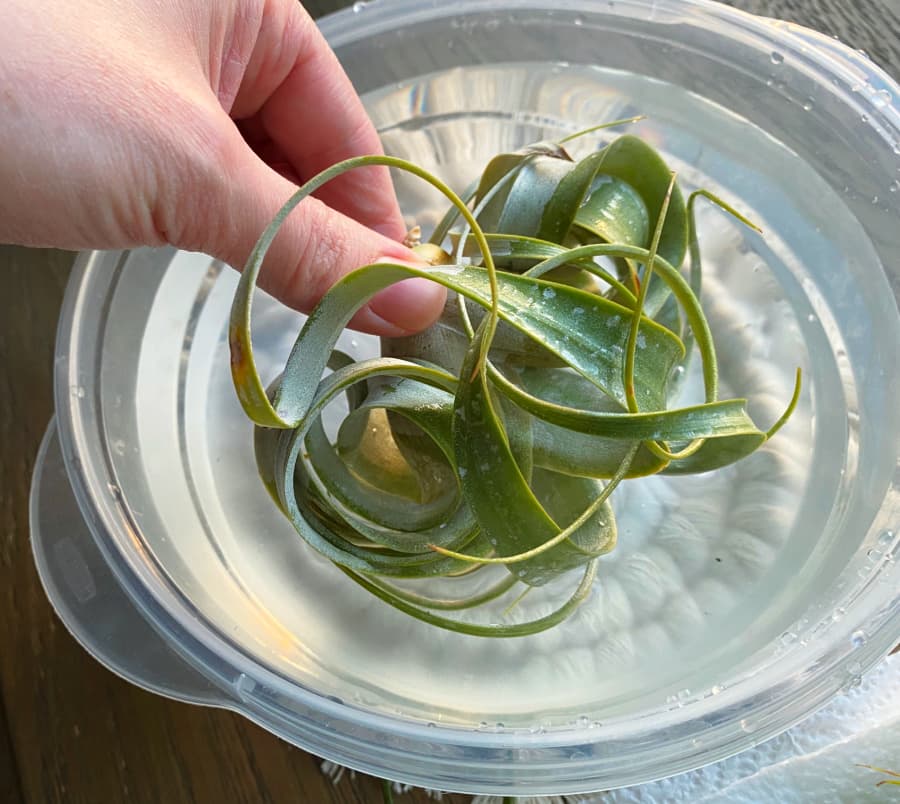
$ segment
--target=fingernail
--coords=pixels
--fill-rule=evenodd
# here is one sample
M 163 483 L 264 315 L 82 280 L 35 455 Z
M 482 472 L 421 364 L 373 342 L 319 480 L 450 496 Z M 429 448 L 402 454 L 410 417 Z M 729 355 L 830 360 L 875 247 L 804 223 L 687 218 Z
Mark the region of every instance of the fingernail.
M 394 241 L 401 239 L 405 231 L 402 224 L 395 220 L 370 224 L 370 228 L 382 235 L 388 239 Z M 403 234 L 398 234 L 401 230 Z

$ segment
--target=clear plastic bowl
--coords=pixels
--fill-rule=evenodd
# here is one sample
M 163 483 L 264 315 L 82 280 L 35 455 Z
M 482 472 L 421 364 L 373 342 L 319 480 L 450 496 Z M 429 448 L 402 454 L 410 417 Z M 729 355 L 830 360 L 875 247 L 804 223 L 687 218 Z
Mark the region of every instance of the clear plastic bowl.
M 136 683 L 173 697 L 235 709 L 284 738 L 329 759 L 375 775 L 446 790 L 514 795 L 582 792 L 638 783 L 698 767 L 760 742 L 801 720 L 874 664 L 900 638 L 900 601 L 894 557 L 900 522 L 898 367 L 900 262 L 900 88 L 858 53 L 813 32 L 698 0 L 539 3 L 400 0 L 360 4 L 320 24 L 367 104 L 389 151 L 419 161 L 461 188 L 494 152 L 639 112 L 651 116 L 635 129 L 665 153 L 687 187 L 706 185 L 738 205 L 766 229 L 762 238 L 707 208 L 700 221 L 707 268 L 704 302 L 720 347 L 724 385 L 750 396 L 751 412 L 762 422 L 778 416 L 798 364 L 808 377 L 798 414 L 769 446 L 735 468 L 699 477 L 626 486 L 617 493 L 621 543 L 605 563 L 596 592 L 569 623 L 527 639 L 492 641 L 438 632 L 369 598 L 308 549 L 270 503 L 255 474 L 250 431 L 230 386 L 224 328 L 237 274 L 201 255 L 162 250 L 83 254 L 72 276 L 60 324 L 56 363 L 57 441 L 51 428 L 41 454 L 32 500 L 35 555 L 49 595 L 69 628 L 98 659 Z M 298 329 L 301 317 L 260 295 L 254 319 L 265 371 L 275 373 Z M 427 228 L 441 210 L 439 200 L 405 177 L 397 177 L 404 210 Z M 374 344 L 348 332 L 342 345 L 362 355 Z M 525 599 L 523 615 L 546 603 Z

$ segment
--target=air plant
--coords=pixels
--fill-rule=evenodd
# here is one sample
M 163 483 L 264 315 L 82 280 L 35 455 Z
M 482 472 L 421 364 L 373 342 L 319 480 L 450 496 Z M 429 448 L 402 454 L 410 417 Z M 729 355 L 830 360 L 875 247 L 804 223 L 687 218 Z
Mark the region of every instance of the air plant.
M 463 200 L 441 180 L 405 159 L 367 155 L 338 163 L 302 185 L 263 233 L 244 270 L 232 306 L 229 334 L 234 385 L 254 430 L 258 471 L 280 509 L 307 543 L 380 600 L 427 623 L 473 636 L 516 637 L 540 632 L 565 620 L 588 597 L 601 556 L 613 549 L 618 534 L 610 496 L 624 478 L 708 472 L 742 459 L 766 443 L 790 417 L 800 394 L 800 374 L 784 414 L 765 431 L 753 424 L 743 399 L 719 399 L 716 350 L 700 301 L 701 264 L 695 214 L 697 200 L 707 199 L 752 228 L 753 223 L 705 189 L 684 198 L 675 176 L 656 151 L 638 137 L 623 135 L 576 162 L 565 148 L 578 134 L 559 142 L 537 144 L 493 158 Z M 279 378 L 266 389 L 254 361 L 250 335 L 251 297 L 267 251 L 290 210 L 328 181 L 352 169 L 378 164 L 413 174 L 443 193 L 451 207 L 428 241 L 415 246 L 427 267 L 385 262 L 361 267 L 338 281 L 308 317 Z M 334 347 L 354 313 L 387 285 L 411 277 L 423 277 L 448 288 L 448 301 L 442 319 L 421 335 L 383 342 L 382 357 L 356 361 Z M 568 578 L 578 569 L 569 598 L 552 612 L 528 621 L 481 624 L 459 620 L 450 614 Z M 507 568 L 502 578 L 475 593 L 444 599 L 413 592 L 398 583 L 401 579 L 457 578 L 496 565 Z M 693 352 L 701 362 L 705 402 L 669 408 Z M 321 419 L 326 406 L 343 396 L 349 411 L 335 438 L 329 438 Z

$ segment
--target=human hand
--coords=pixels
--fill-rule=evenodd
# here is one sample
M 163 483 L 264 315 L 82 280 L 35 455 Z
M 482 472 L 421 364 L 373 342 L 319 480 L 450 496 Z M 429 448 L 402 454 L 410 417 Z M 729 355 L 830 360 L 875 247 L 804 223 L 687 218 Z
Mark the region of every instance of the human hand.
M 310 17 L 295 0 L 83 0 L 75 5 L 51 0 L 4 0 L 0 42 L 0 241 L 75 249 L 169 244 L 210 254 L 240 268 L 260 234 L 302 180 L 349 156 L 380 152 L 379 140 L 352 86 Z M 269 252 L 260 283 L 282 301 L 308 311 L 341 274 L 381 258 L 415 261 L 413 253 L 398 243 L 405 229 L 386 168 L 369 167 L 341 176 L 293 211 Z M 444 290 L 426 280 L 409 280 L 386 290 L 355 316 L 354 327 L 390 336 L 418 330 L 432 322 L 443 308 Z

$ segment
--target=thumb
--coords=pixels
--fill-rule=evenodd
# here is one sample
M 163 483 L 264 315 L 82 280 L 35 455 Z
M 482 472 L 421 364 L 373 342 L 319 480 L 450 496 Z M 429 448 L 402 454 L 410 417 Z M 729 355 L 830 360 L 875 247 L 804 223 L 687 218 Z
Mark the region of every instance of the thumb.
M 285 304 L 307 313 L 339 278 L 358 267 L 381 261 L 396 261 L 425 265 L 411 250 L 327 206 L 316 197 L 307 197 L 289 214 L 268 251 L 259 279 L 260 286 Z M 238 268 L 243 267 L 259 236 L 298 187 L 265 164 L 243 141 L 228 173 L 227 184 L 219 198 L 207 199 L 212 206 L 207 221 L 221 221 L 225 226 L 210 226 L 216 233 L 202 250 Z M 373 334 L 392 337 L 420 331 L 435 321 L 443 309 L 446 293 L 443 287 L 426 279 L 414 278 L 392 285 L 377 295 L 354 316 L 349 326 Z

